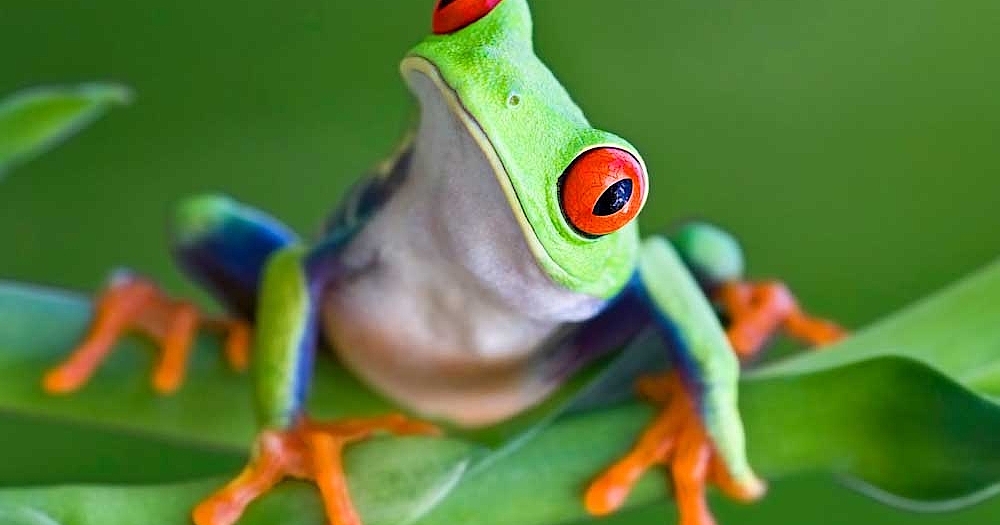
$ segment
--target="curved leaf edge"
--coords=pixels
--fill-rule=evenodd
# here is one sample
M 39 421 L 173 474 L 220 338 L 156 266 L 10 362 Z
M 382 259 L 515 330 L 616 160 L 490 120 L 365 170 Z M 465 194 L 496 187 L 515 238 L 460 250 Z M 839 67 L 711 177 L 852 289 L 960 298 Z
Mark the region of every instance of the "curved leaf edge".
M 944 374 L 977 391 L 998 394 L 995 390 L 984 388 L 990 376 L 1000 376 L 1000 330 L 988 328 L 1000 325 L 1000 277 L 1000 258 L 993 262 L 947 286 L 880 319 L 853 333 L 848 338 L 817 351 L 796 354 L 747 371 L 742 375 L 745 381 L 754 381 L 791 376 L 808 372 L 818 372 L 878 357 L 900 355 L 917 361 Z M 980 337 L 984 331 L 992 332 L 987 340 L 965 345 L 978 347 L 979 359 L 954 362 L 947 359 L 959 342 L 967 342 L 971 339 Z M 904 334 L 907 345 L 896 342 Z M 943 349 L 937 344 L 948 344 L 950 348 Z M 884 339 L 891 341 L 871 344 Z
M 626 403 L 609 409 L 571 415 L 557 421 L 512 452 L 503 461 L 491 463 L 490 467 L 473 472 L 466 469 L 443 486 L 432 503 L 421 509 L 418 517 L 404 522 L 431 525 L 457 522 L 475 516 L 478 524 L 504 524 L 512 512 L 518 512 L 518 523 L 535 525 L 571 522 L 587 517 L 579 502 L 580 491 L 588 479 L 613 457 L 627 449 L 636 433 L 650 417 L 651 409 L 635 403 Z M 847 478 L 846 485 L 881 502 L 912 511 L 949 511 L 978 503 L 1000 492 L 995 483 L 960 497 L 937 501 L 918 501 L 891 494 L 856 478 Z M 873 359 L 856 367 L 901 367 L 908 372 L 922 370 L 926 378 L 948 382 L 971 402 L 984 403 L 1000 422 L 1000 406 L 916 361 L 895 357 Z M 630 499 L 626 508 L 634 508 L 655 502 L 667 493 L 665 484 L 656 476 L 646 476 Z M 184 492 L 195 486 L 201 489 L 220 483 L 219 477 L 208 480 L 147 486 L 151 490 Z M 0 501 L 8 494 L 34 494 L 43 499 L 45 490 L 67 490 L 67 486 L 50 489 L 28 489 L 0 490 Z M 121 491 L 125 495 L 137 486 L 74 486 L 77 491 Z M 318 506 L 318 500 L 307 492 L 295 498 L 294 506 L 287 509 L 292 514 L 305 497 Z M 365 470 L 365 464 L 358 463 L 348 470 L 352 479 Z M 517 480 L 536 480 L 535 486 L 518 486 Z M 389 447 L 397 438 L 385 438 L 378 441 Z M 469 453 L 466 466 L 473 464 L 475 453 Z M 85 524 L 90 522 L 69 522 L 65 525 Z M 249 518 L 247 524 L 262 523 Z
M 0 122 L 12 115 L 38 104 L 65 98 L 75 98 L 87 101 L 90 106 L 80 110 L 33 144 L 0 156 L 0 178 L 16 167 L 28 162 L 60 144 L 97 120 L 113 106 L 130 104 L 134 97 L 133 91 L 125 85 L 111 82 L 89 82 L 71 86 L 41 86 L 23 89 L 0 100 Z

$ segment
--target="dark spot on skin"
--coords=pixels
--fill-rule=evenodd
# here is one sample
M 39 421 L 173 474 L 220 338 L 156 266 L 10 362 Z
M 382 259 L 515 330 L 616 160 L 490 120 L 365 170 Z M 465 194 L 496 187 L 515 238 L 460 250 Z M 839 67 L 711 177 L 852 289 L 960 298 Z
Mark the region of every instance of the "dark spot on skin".
M 628 179 L 624 179 L 617 182 L 610 187 L 603 193 L 593 209 L 593 215 L 602 217 L 612 215 L 623 209 L 629 201 L 632 195 L 633 189 L 633 182 Z

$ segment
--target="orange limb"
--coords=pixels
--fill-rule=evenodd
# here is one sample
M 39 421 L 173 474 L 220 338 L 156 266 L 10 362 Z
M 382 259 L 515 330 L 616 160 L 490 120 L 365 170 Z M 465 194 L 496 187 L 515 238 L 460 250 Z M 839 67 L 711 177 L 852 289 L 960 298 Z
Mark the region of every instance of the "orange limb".
M 250 328 L 245 322 L 233 319 L 203 317 L 190 302 L 171 300 L 150 281 L 132 275 L 115 280 L 95 301 L 95 314 L 87 335 L 64 362 L 49 371 L 43 379 L 43 389 L 50 394 L 61 394 L 73 392 L 84 386 L 111 352 L 116 342 L 127 332 L 136 331 L 152 339 L 161 350 L 152 375 L 153 388 L 160 394 L 168 394 L 177 390 L 183 382 L 191 349 L 199 326 L 224 335 L 227 360 L 234 369 L 241 371 L 247 368 L 249 356 Z
M 352 502 L 348 489 L 342 461 L 343 450 L 349 444 L 369 438 L 376 432 L 384 432 L 396 435 L 440 435 L 440 429 L 427 423 L 411 420 L 399 413 L 375 418 L 343 420 L 330 423 L 318 423 L 304 419 L 288 430 L 269 430 L 262 432 L 258 438 L 255 456 L 241 474 L 227 485 L 202 502 L 193 511 L 192 516 L 196 525 L 231 525 L 237 521 L 251 502 L 268 491 L 286 476 L 314 481 L 318 487 L 330 525 L 361 525 L 361 520 Z
M 706 499 L 706 483 L 713 483 L 729 496 L 742 501 L 752 501 L 762 496 L 765 489 L 763 485 L 750 486 L 740 485 L 733 480 L 716 452 L 697 414 L 695 403 L 676 371 L 659 376 L 644 377 L 637 382 L 637 389 L 642 396 L 663 408 L 642 434 L 630 452 L 606 470 L 590 484 L 585 496 L 585 508 L 594 516 L 604 516 L 620 508 L 635 485 L 646 472 L 656 466 L 667 466 L 672 483 L 681 525 L 712 525 L 716 523 L 708 507 Z
M 730 318 L 730 325 L 726 333 L 738 356 L 744 361 L 756 356 L 774 334 L 782 329 L 788 334 L 809 344 L 820 346 L 835 342 L 846 336 L 847 331 L 831 321 L 813 317 L 804 312 L 786 286 L 778 282 L 751 283 L 745 282 L 731 282 L 720 287 L 713 298 Z

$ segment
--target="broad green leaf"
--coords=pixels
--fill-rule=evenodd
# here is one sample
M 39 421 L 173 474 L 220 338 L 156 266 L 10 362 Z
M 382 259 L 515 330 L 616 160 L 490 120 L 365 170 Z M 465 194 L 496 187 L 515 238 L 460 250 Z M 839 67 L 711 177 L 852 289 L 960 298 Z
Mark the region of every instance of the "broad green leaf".
M 851 473 L 894 492 L 936 500 L 987 494 L 1000 475 L 1000 408 L 976 396 L 926 366 L 901 358 L 881 358 L 838 369 L 782 380 L 747 383 L 743 403 L 754 465 L 766 476 L 816 470 Z M 631 405 L 569 417 L 556 423 L 498 461 L 461 479 L 449 493 L 435 492 L 443 498 L 417 525 L 447 525 L 455 523 L 540 525 L 564 523 L 587 518 L 579 500 L 584 483 L 627 448 L 652 411 L 645 407 Z M 161 486 L 153 489 L 86 487 L 0 491 L 0 508 L 28 509 L 48 515 L 64 525 L 125 525 L 138 522 L 183 523 L 188 509 L 223 479 L 204 483 Z M 286 523 L 318 525 L 323 523 L 314 491 L 297 484 L 289 484 L 252 507 L 241 525 Z M 433 439 L 423 439 L 409 451 L 374 448 L 381 443 L 387 447 L 402 440 L 384 440 L 359 447 L 350 455 L 349 470 L 363 472 L 373 464 L 398 468 L 397 474 L 408 472 L 414 457 L 427 458 L 438 454 Z M 378 504 L 393 507 L 412 500 L 401 485 L 379 491 L 376 485 L 351 484 L 367 523 L 411 523 L 407 520 L 383 521 Z M 655 474 L 642 481 L 630 500 L 632 507 L 651 502 L 665 495 L 665 481 Z M 117 509 L 110 514 L 94 507 Z
M 752 378 L 761 379 L 777 375 L 789 375 L 825 370 L 882 356 L 902 356 L 921 362 L 972 389 L 988 395 L 1000 395 L 1000 271 L 999 261 L 952 286 L 947 292 L 910 306 L 826 351 L 803 355 L 754 371 Z
M 127 103 L 131 96 L 128 89 L 118 85 L 94 83 L 73 87 L 34 88 L 18 93 L 0 101 L 0 177 L 16 164 L 27 160 L 54 146 L 96 119 L 114 105 Z
M 899 358 L 883 358 L 814 374 L 745 383 L 741 406 L 747 428 L 751 462 L 763 476 L 772 478 L 796 472 L 824 471 L 848 474 L 900 497 L 941 502 L 991 493 L 1000 478 L 1000 407 L 971 393 L 924 365 Z M 468 478 L 420 525 L 456 523 L 539 525 L 561 523 L 586 518 L 579 499 L 585 483 L 629 446 L 652 412 L 645 407 L 626 406 L 563 419 L 491 467 Z M 630 505 L 640 505 L 662 497 L 667 483 L 660 475 L 646 478 L 630 499 Z
M 849 476 L 866 493 L 894 503 L 921 507 L 964 504 L 994 493 L 1000 480 L 1000 407 L 984 395 L 993 393 L 988 374 L 970 372 L 995 369 L 1000 352 L 989 353 L 1000 338 L 1000 315 L 992 306 L 1000 296 L 1000 265 L 994 265 L 950 289 L 865 330 L 826 352 L 805 354 L 747 374 L 741 389 L 741 408 L 747 427 L 751 461 L 763 476 L 772 477 L 807 471 L 827 471 Z M 76 396 L 53 399 L 41 393 L 37 381 L 44 369 L 63 356 L 86 325 L 87 304 L 77 296 L 5 284 L 0 293 L 0 409 L 20 414 L 45 415 L 71 429 L 69 422 L 92 424 L 109 433 L 132 433 L 130 439 L 165 439 L 178 444 L 175 457 L 189 459 L 217 448 L 236 462 L 253 434 L 246 379 L 229 372 L 217 355 L 217 344 L 202 343 L 189 382 L 177 397 L 156 398 L 148 392 L 148 359 L 135 343 L 123 345 L 94 383 Z M 463 478 L 449 491 L 436 492 L 442 499 L 419 523 L 428 524 L 464 522 L 541 524 L 570 522 L 585 517 L 578 498 L 586 481 L 628 447 L 650 415 L 650 409 L 630 402 L 608 407 L 584 398 L 588 412 L 573 411 L 553 422 L 542 413 L 534 420 L 543 422 L 490 457 L 470 443 L 462 456 Z M 318 372 L 313 406 L 321 417 L 387 411 L 391 407 L 326 359 Z M 629 502 L 634 506 L 663 496 L 664 482 L 650 475 Z M 36 488 L 31 505 L 45 513 L 73 501 Z M 440 453 L 429 440 L 406 453 L 430 462 Z M 610 367 L 634 368 L 643 362 L 625 357 L 646 355 L 632 348 Z M 91 491 L 112 498 L 129 489 L 78 488 L 80 495 Z M 403 465 L 416 458 L 398 452 L 382 461 Z M 379 503 L 387 508 L 399 504 L 390 492 L 379 492 Z M 349 472 L 353 479 L 366 473 L 368 464 L 359 460 Z M 390 439 L 356 447 L 362 452 L 379 443 L 398 443 Z M 369 497 L 363 488 L 356 490 L 358 499 Z M 157 482 L 177 473 L 161 472 Z M 142 515 L 151 520 L 160 515 L 150 511 Z M 567 399 L 548 408 L 555 413 Z M 947 342 L 947 358 L 938 356 Z M 185 488 L 172 486 L 161 489 L 168 492 Z
M 120 429 L 87 424 L 69 424 L 65 421 L 0 412 L 0 450 L 5 451 L 0 462 L 0 487 L 15 487 L 80 483 L 164 483 L 234 472 L 246 463 L 246 452 L 208 447 L 149 434 L 124 431 Z
M 349 482 L 350 489 L 355 495 L 354 502 L 367 525 L 389 525 L 410 523 L 418 519 L 448 493 L 461 477 L 473 451 L 467 446 L 456 441 L 424 438 L 403 438 L 399 439 L 378 439 L 350 449 L 345 458 L 346 468 L 352 472 Z M 148 523 L 167 524 L 188 524 L 189 514 L 194 505 L 227 482 L 226 477 L 163 486 L 73 487 L 12 489 L 0 490 L 0 524 L 5 516 L 13 516 L 23 520 L 25 525 L 104 525 Z M 288 482 L 250 508 L 242 523 L 277 524 L 318 524 L 323 522 L 323 513 L 314 488 L 304 483 Z

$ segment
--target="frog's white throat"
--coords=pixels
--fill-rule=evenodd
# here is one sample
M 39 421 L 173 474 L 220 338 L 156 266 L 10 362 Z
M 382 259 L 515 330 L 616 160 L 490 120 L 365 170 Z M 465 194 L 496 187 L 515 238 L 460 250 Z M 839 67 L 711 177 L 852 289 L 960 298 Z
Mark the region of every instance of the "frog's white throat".
M 530 245 L 534 242 L 503 170 L 489 141 L 428 62 L 419 67 L 406 69 L 408 82 L 421 103 L 422 112 L 408 168 L 392 195 L 355 236 L 342 256 L 353 277 L 332 290 L 326 302 L 324 331 L 345 364 L 382 393 L 427 416 L 445 418 L 463 425 L 483 425 L 507 418 L 541 401 L 559 382 L 544 371 L 544 348 L 570 323 L 592 317 L 604 305 L 604 300 L 572 291 L 553 281 L 540 267 Z
M 408 184 L 419 189 L 414 193 L 424 201 L 424 207 L 414 201 L 414 211 L 425 207 L 422 219 L 426 220 L 428 240 L 435 251 L 461 266 L 482 285 L 504 302 L 537 319 L 564 321 L 582 320 L 591 317 L 604 301 L 570 291 L 553 281 L 538 262 L 538 257 L 548 257 L 525 216 L 502 161 L 486 134 L 432 64 L 420 57 L 408 57 L 403 63 L 404 77 L 421 106 L 421 116 L 414 143 L 414 150 Z

